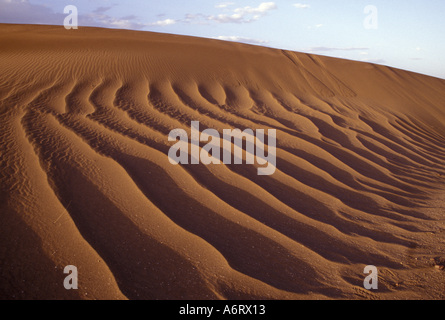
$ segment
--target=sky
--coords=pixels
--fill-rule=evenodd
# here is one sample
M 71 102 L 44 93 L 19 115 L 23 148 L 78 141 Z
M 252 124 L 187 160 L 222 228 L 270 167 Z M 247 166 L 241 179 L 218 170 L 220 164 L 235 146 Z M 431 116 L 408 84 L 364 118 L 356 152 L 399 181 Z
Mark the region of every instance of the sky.
M 298 0 L 278 0 L 274 1 L 250 0 L 216 1 L 210 0 L 0 0 L 0 23 L 50 24 L 62 26 L 69 13 L 64 13 L 64 8 L 69 5 L 77 7 L 79 28 L 83 26 L 91 26 L 149 31 L 194 36 L 247 43 L 257 45 L 381 64 L 429 75 L 445 79 L 445 0 L 439 0 Z

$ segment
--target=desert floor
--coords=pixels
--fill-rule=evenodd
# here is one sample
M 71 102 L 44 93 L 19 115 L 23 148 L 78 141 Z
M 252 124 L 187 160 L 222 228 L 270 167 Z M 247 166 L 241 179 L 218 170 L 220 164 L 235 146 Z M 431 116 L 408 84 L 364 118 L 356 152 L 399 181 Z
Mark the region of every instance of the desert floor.
M 66 30 L 60 26 L 12 25 L 0 26 L 0 184 L 0 299 L 445 299 L 445 236 L 445 80 L 378 65 L 208 39 L 143 32 L 89 28 Z M 276 130 L 276 171 L 271 175 L 257 175 L 259 164 L 170 164 L 167 154 L 174 142 L 168 140 L 169 131 L 180 128 L 190 133 L 191 121 L 199 121 L 202 130 L 210 128 L 222 133 L 224 129 Z M 378 268 L 378 290 L 364 289 L 364 267 L 371 264 Z M 78 290 L 66 290 L 64 284 L 66 265 L 78 267 Z

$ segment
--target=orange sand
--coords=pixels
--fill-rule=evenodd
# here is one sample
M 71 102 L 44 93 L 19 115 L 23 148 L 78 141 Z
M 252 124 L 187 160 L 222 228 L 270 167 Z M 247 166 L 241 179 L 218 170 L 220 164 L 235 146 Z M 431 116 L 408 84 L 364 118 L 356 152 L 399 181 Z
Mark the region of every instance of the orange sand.
M 445 80 L 377 65 L 209 39 L 143 32 L 89 28 L 69 31 L 60 26 L 1 25 L 0 30 L 0 140 L 1 151 L 0 234 L 0 299 L 445 299 L 445 274 L 433 265 L 443 263 L 445 248 L 444 202 L 445 146 Z M 255 165 L 171 165 L 166 154 L 173 143 L 166 138 L 171 129 L 180 128 L 190 131 L 190 121 L 199 121 L 203 128 L 277 129 L 277 169 L 272 176 L 258 176 Z M 379 271 L 379 290 L 364 290 L 364 266 L 375 265 Z M 79 290 L 66 290 L 63 285 L 65 265 L 78 266 Z

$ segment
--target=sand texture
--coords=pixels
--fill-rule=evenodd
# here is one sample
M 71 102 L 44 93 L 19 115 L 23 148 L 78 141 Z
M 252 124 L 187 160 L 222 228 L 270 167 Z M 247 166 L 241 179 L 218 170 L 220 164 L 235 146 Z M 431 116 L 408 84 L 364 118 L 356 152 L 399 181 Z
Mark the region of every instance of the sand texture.
M 0 299 L 445 299 L 445 272 L 439 268 L 445 261 L 445 80 L 378 65 L 222 41 L 156 33 L 92 28 L 66 30 L 61 26 L 0 25 Z M 167 155 L 174 142 L 168 141 L 169 131 L 179 128 L 190 132 L 191 121 L 199 121 L 202 129 L 276 129 L 277 139 L 277 169 L 273 175 L 257 175 L 257 164 L 171 165 Z M 375 265 L 379 272 L 378 290 L 364 290 L 364 266 Z M 63 285 L 65 265 L 78 267 L 78 290 L 66 290 Z

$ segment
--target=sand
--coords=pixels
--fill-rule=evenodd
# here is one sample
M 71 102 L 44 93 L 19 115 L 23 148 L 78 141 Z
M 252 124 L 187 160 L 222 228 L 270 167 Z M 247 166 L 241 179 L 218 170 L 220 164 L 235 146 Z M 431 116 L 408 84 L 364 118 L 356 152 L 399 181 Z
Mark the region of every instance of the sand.
M 445 272 L 438 267 L 445 262 L 445 80 L 379 65 L 222 41 L 156 33 L 92 28 L 66 30 L 61 26 L 16 25 L 0 24 L 0 138 L 1 153 L 0 230 L 0 299 L 425 299 L 445 299 Z M 277 141 L 277 168 L 273 175 L 258 176 L 256 164 L 171 165 L 167 155 L 173 143 L 166 138 L 171 130 L 180 128 L 190 132 L 191 121 L 199 121 L 202 129 L 276 129 Z M 78 290 L 66 290 L 63 284 L 67 264 L 78 268 Z M 366 290 L 363 284 L 367 264 L 378 268 L 378 290 Z

